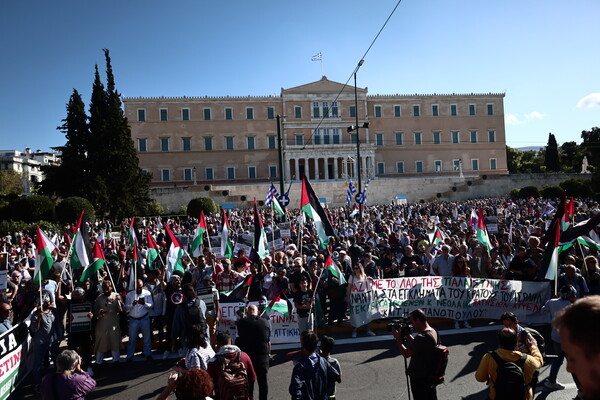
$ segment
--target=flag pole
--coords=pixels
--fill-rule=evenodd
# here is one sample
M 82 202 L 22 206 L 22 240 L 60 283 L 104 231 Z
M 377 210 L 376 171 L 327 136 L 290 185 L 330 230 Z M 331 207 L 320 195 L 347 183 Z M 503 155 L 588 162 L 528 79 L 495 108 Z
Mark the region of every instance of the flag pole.
M 42 273 L 41 264 L 40 267 L 38 271 L 39 279 L 39 289 L 40 301 L 39 305 L 41 310 L 43 308 L 42 293 Z

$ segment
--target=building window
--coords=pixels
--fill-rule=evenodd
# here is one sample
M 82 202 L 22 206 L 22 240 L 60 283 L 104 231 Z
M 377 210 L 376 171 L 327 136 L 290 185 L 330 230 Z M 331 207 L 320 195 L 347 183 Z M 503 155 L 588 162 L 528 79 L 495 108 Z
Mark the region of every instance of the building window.
M 394 108 L 394 116 L 397 117 L 401 117 L 401 106 L 399 105 L 395 105 Z
M 168 169 L 162 169 L 161 172 L 162 181 L 165 182 L 171 181 L 170 180 L 170 170 Z
M 434 160 L 434 168 L 435 172 L 441 172 L 442 170 L 442 160 Z
M 322 103 L 323 111 L 323 117 L 325 118 L 329 118 L 329 109 L 328 102 L 324 102 Z
M 332 117 L 335 118 L 339 117 L 339 110 L 338 103 L 336 102 L 332 102 L 331 111 Z
M 149 170 L 145 169 L 143 169 L 141 170 L 143 175 L 148 175 L 150 174 Z
M 476 113 L 475 104 L 469 104 L 469 115 L 473 116 L 477 114 Z
M 396 172 L 400 174 L 403 173 L 404 173 L 404 162 L 402 161 L 400 161 L 396 163 Z
M 383 162 L 378 162 L 377 165 L 377 173 L 378 175 L 382 175 L 385 174 L 385 163 Z
M 267 107 L 267 119 L 269 119 L 271 120 L 275 118 L 274 107 Z
M 254 166 L 248 166 L 248 178 L 251 179 L 255 179 L 257 178 L 256 171 L 256 167 Z
M 375 105 L 374 107 L 374 111 L 375 117 L 379 118 L 380 117 L 382 116 L 382 107 L 379 105 Z
M 320 118 L 320 111 L 319 102 L 313 102 L 313 118 Z
M 191 138 L 187 137 L 188 138 L 182 138 L 182 145 L 183 151 L 190 151 L 191 149 Z
M 352 105 L 352 106 L 349 107 L 349 111 L 350 117 L 351 117 L 355 118 L 356 116 L 356 107 Z
M 268 148 L 271 149 L 275 149 L 276 147 L 276 136 L 269 135 L 271 136 L 267 136 L 268 142 Z
M 472 164 L 472 170 L 475 171 L 479 170 L 479 160 L 477 159 L 473 159 L 471 160 Z
M 246 119 L 249 120 L 253 120 L 254 118 L 254 111 L 252 107 L 248 107 L 247 109 L 246 107 Z
M 439 116 L 439 106 L 437 104 L 433 104 L 435 105 L 432 105 L 432 116 Z
M 189 108 L 182 108 L 181 110 L 182 120 L 184 121 L 188 121 L 190 118 L 190 112 Z
M 356 144 L 357 142 L 357 137 L 356 133 L 351 133 L 350 136 L 350 143 L 352 144 Z
M 338 128 L 334 128 L 332 129 L 333 133 L 333 144 L 340 144 L 340 129 Z
M 497 140 L 496 139 L 495 131 L 488 131 L 488 142 L 493 143 Z
M 494 113 L 493 104 L 487 104 L 487 115 L 494 115 Z
M 294 109 L 295 118 L 302 118 L 302 107 L 300 106 L 295 106 Z
M 321 143 L 321 133 L 322 131 L 318 129 L 315 129 L 313 132 L 313 144 L 318 145 L 322 144 Z
M 231 108 L 225 108 L 225 120 L 233 120 L 233 109 Z
M 146 120 L 146 110 L 144 109 L 139 109 L 137 110 L 138 116 L 138 121 L 141 122 L 145 122 Z
M 169 138 L 160 138 L 161 150 L 163 152 L 168 152 L 169 150 Z
M 145 138 L 140 138 L 136 141 L 138 141 L 138 152 L 147 152 L 147 139 Z
M 160 109 L 160 121 L 168 121 L 168 110 L 166 109 Z
M 460 136 L 458 131 L 453 131 L 452 130 L 451 135 L 452 144 L 458 144 L 460 141 Z
M 395 144 L 399 146 L 402 146 L 403 144 L 403 133 L 398 132 L 396 133 L 395 134 Z
M 416 173 L 422 173 L 423 171 L 423 161 L 416 161 L 415 164 L 415 169 Z
M 204 140 L 204 146 L 206 151 L 212 151 L 213 149 L 213 138 L 211 137 L 205 137 Z
M 304 145 L 304 139 L 303 135 L 295 135 L 295 144 L 298 145 Z
M 209 108 L 204 108 L 203 111 L 204 120 L 207 121 L 211 120 L 211 109 Z
M 496 170 L 497 168 L 497 159 L 493 158 L 491 158 L 490 161 L 490 170 Z
M 212 167 L 207 167 L 209 168 L 205 168 L 205 178 L 207 181 L 214 180 L 214 171 Z
M 473 143 L 477 143 L 477 131 L 470 131 L 470 142 Z
M 457 116 L 457 105 L 455 104 L 451 104 L 450 106 L 450 110 L 451 116 Z
M 414 144 L 417 145 L 421 145 L 422 143 L 422 136 L 421 132 L 415 132 L 414 135 Z
M 420 116 L 420 105 L 413 105 L 413 116 L 418 117 Z
M 226 150 L 234 150 L 234 137 L 226 137 Z
M 441 144 L 441 133 L 436 131 L 437 132 L 433 132 L 433 144 Z
M 183 172 L 183 180 L 186 181 L 191 181 L 193 180 L 192 169 L 190 168 L 185 168 Z
M 277 166 L 273 165 L 269 166 L 269 178 L 272 179 L 276 178 L 277 176 Z
M 382 133 L 377 133 L 376 136 L 376 145 L 379 146 L 383 146 L 384 144 L 384 134 Z
M 234 180 L 235 178 L 235 167 L 227 167 L 227 179 L 230 180 Z
M 459 171 L 460 169 L 460 160 L 458 159 L 454 159 L 452 160 L 453 170 L 455 171 Z
M 254 150 L 255 148 L 255 137 L 248 137 L 247 140 L 247 149 L 250 150 Z

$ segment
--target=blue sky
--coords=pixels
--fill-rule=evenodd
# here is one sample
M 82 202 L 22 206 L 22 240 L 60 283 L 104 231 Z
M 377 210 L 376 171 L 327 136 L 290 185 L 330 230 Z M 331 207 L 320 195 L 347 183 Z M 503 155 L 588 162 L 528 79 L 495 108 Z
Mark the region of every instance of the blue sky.
M 66 114 L 65 108 L 74 87 L 80 92 L 88 105 L 96 62 L 105 80 L 102 48 L 110 49 L 117 88 L 125 96 L 279 95 L 281 89 L 316 81 L 321 78 L 321 63 L 309 61 L 317 52 L 323 52 L 322 73 L 333 81 L 346 82 L 398 0 L 314 0 L 293 1 L 282 0 L 228 1 L 179 0 L 169 2 L 153 0 L 53 1 L 0 1 L 0 110 L 2 149 L 42 149 L 64 144 L 64 135 L 55 130 Z M 600 13 L 600 1 L 509 0 L 501 1 L 469 0 L 403 0 L 366 57 L 358 75 L 358 87 L 368 87 L 370 94 L 505 92 L 507 144 L 513 147 L 544 146 L 551 131 L 559 142 L 581 141 L 580 132 L 600 125 L 599 44 L 598 17 Z

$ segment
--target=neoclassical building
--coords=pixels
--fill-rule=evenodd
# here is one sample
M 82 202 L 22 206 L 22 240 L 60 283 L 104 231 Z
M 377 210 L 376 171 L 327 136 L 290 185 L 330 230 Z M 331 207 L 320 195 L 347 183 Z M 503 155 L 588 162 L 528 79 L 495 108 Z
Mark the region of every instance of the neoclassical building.
M 280 96 L 166 97 L 124 97 L 125 112 L 129 120 L 142 169 L 153 174 L 152 185 L 189 185 L 195 183 L 252 183 L 276 181 L 279 177 L 277 114 L 281 116 L 281 142 L 283 153 L 283 172 L 286 180 L 297 179 L 303 174 L 316 181 L 344 181 L 357 178 L 357 132 L 348 128 L 355 125 L 358 112 L 361 165 L 361 178 L 425 177 L 440 176 L 506 174 L 507 170 L 503 93 L 467 94 L 368 94 L 368 88 L 357 88 L 358 107 L 355 106 L 355 86 L 345 86 L 324 77 L 318 81 L 282 90 Z

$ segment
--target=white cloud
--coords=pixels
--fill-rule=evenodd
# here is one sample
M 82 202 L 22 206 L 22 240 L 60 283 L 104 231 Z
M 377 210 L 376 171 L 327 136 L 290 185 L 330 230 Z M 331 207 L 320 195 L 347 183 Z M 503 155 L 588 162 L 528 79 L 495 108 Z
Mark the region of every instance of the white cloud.
M 505 124 L 508 125 L 519 125 L 523 123 L 523 122 L 519 120 L 517 116 L 513 114 L 505 114 Z
M 530 113 L 525 115 L 525 117 L 527 120 L 536 119 L 540 120 L 548 116 L 547 114 L 543 114 L 536 111 Z
M 582 99 L 581 98 L 577 104 L 577 108 L 587 108 L 600 107 L 600 93 L 592 93 L 586 96 L 585 95 Z

